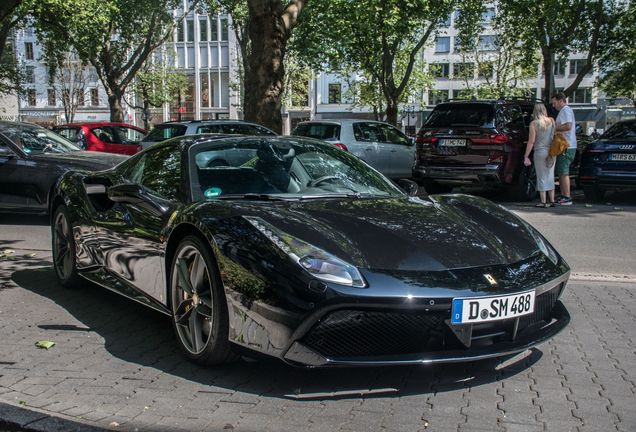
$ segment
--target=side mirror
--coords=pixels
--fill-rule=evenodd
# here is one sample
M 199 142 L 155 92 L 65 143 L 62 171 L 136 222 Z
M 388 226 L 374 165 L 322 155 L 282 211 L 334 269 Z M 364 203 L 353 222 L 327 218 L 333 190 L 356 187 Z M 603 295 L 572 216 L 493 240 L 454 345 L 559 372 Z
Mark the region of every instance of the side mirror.
M 164 214 L 167 210 L 164 206 L 160 205 L 140 184 L 122 184 L 108 188 L 108 196 L 111 201 L 124 204 L 129 204 L 138 206 L 147 210 L 153 215 L 158 217 Z
M 398 182 L 399 187 L 405 191 L 409 196 L 414 196 L 418 193 L 419 187 L 419 185 L 415 182 L 409 179 L 400 179 Z

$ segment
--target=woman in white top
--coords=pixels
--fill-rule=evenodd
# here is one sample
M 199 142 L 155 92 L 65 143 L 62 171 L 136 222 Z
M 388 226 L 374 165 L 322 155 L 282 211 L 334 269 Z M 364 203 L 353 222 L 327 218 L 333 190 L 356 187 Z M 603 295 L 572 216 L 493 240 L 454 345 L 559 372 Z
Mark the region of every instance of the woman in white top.
M 554 207 L 555 186 L 554 179 L 554 161 L 552 157 L 549 157 L 549 151 L 555 132 L 554 122 L 547 114 L 545 106 L 541 103 L 537 103 L 534 107 L 533 116 L 535 120 L 530 123 L 529 138 L 525 153 L 524 164 L 529 167 L 531 163 L 529 156 L 534 146 L 534 163 L 536 172 L 537 184 L 537 189 L 539 192 L 541 201 L 536 207 Z M 546 191 L 550 201 L 546 201 Z

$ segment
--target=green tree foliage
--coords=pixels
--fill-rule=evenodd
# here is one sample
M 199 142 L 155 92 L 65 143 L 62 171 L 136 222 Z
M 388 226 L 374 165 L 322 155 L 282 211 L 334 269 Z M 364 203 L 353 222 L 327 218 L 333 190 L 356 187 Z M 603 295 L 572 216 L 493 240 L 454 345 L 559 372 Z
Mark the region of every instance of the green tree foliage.
M 11 37 L 15 30 L 25 25 L 28 12 L 28 6 L 20 1 L 10 0 L 0 6 L 0 98 L 12 94 L 20 96 L 24 94 L 24 88 L 22 84 L 26 78 L 24 68 L 21 68 L 16 57 L 13 45 L 9 42 Z
M 345 69 L 361 71 L 368 84 L 376 82 L 384 98 L 384 108 L 387 120 L 391 124 L 397 124 L 398 105 L 410 93 L 407 89 L 422 47 L 431 41 L 440 20 L 449 15 L 456 4 L 456 0 L 361 0 L 357 1 L 341 0 L 318 0 L 309 4 L 307 13 L 300 20 L 293 47 L 319 71 L 330 63 L 337 62 Z M 463 5 L 474 3 L 470 0 Z M 370 89 L 367 83 L 364 88 Z
M 149 130 L 149 124 L 148 115 L 151 107 L 157 108 L 172 101 L 178 96 L 180 91 L 183 92 L 187 91 L 189 85 L 187 76 L 175 67 L 175 53 L 164 51 L 160 48 L 151 57 L 146 60 L 137 74 L 132 87 L 136 101 L 130 100 L 125 101 L 134 108 L 143 110 L 145 117 L 144 121 L 146 130 Z
M 111 112 L 111 121 L 123 122 L 124 118 L 122 103 L 123 95 L 150 54 L 169 38 L 177 24 L 192 10 L 198 6 L 200 0 L 191 0 L 189 9 L 175 19 L 171 11 L 182 8 L 182 1 L 172 0 L 38 0 L 34 5 L 32 12 L 36 20 L 39 39 L 49 52 L 65 52 L 72 46 L 77 52 L 80 59 L 93 66 L 106 90 Z
M 627 4 L 623 2 L 613 3 L 608 8 L 611 12 L 608 17 L 606 26 L 607 32 L 607 37 L 599 48 L 600 55 L 599 64 L 601 75 L 598 81 L 598 87 L 609 96 L 616 97 L 624 97 L 630 99 L 636 108 L 636 4 L 632 1 Z
M 572 84 L 563 92 L 568 96 L 576 90 L 585 75 L 590 72 L 597 59 L 597 45 L 601 34 L 604 12 L 604 0 L 498 0 L 499 15 L 496 22 L 499 27 L 507 29 L 509 37 L 519 42 L 526 61 L 530 61 L 540 50 L 545 78 L 545 99 L 549 102 L 550 97 L 554 94 L 554 59 L 566 59 L 571 52 L 588 52 L 587 63 L 580 71 Z

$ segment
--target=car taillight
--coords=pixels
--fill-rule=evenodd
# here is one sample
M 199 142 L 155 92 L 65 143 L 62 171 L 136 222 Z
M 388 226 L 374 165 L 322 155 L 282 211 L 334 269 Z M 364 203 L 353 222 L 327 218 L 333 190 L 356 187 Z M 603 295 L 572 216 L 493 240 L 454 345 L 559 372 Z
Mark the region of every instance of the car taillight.
M 470 138 L 474 144 L 503 144 L 509 141 L 509 137 L 504 134 L 485 134 L 480 137 Z
M 348 151 L 348 148 L 342 143 L 332 143 L 333 145 L 342 149 L 345 151 Z
M 437 142 L 440 138 L 427 136 L 428 137 L 417 135 L 415 139 L 415 142 L 419 144 L 431 144 Z
M 503 160 L 504 156 L 502 155 L 489 155 L 488 162 L 488 164 L 499 164 L 503 163 Z

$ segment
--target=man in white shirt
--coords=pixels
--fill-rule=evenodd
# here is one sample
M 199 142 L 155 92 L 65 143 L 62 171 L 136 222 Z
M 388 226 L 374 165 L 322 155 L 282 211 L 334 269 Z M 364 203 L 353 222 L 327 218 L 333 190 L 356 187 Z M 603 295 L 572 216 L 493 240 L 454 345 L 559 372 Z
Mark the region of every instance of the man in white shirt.
M 572 200 L 570 190 L 570 166 L 575 156 L 577 147 L 575 117 L 572 109 L 568 106 L 566 97 L 563 92 L 559 92 L 552 97 L 552 104 L 555 109 L 560 110 L 556 120 L 556 132 L 562 134 L 570 146 L 565 153 L 557 156 L 555 171 L 558 177 L 561 195 L 556 201 L 557 204 L 564 205 L 572 205 Z

